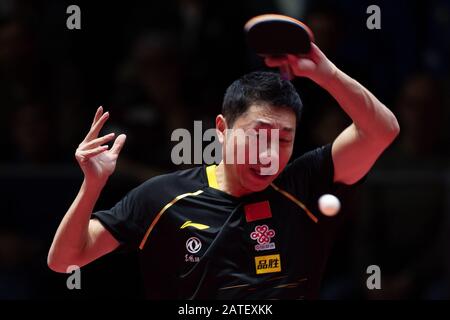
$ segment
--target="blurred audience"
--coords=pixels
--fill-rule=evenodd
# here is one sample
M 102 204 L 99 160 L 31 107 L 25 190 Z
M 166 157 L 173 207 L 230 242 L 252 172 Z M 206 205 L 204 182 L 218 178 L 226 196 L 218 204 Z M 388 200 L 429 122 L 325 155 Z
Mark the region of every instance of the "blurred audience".
M 357 267 L 360 271 L 360 284 L 364 284 L 364 269 L 371 264 L 378 264 L 382 271 L 382 290 L 364 290 L 368 298 L 379 299 L 450 299 L 446 261 L 448 254 L 448 246 L 446 225 L 450 216 L 448 201 L 448 184 L 443 173 L 449 169 L 448 149 L 445 140 L 446 121 L 442 86 L 428 74 L 420 73 L 410 77 L 401 88 L 395 109 L 398 114 L 401 130 L 398 140 L 382 158 L 373 171 L 374 178 L 366 190 L 363 211 L 357 227 Z
M 62 162 L 64 158 L 64 154 L 59 144 L 59 140 L 55 134 L 56 130 L 56 126 L 54 120 L 54 114 L 49 108 L 38 105 L 26 104 L 16 108 L 12 113 L 11 117 L 8 124 L 11 144 L 8 150 L 9 162 L 19 164 L 43 164 L 58 163 Z
M 178 39 L 173 33 L 147 32 L 138 37 L 133 44 L 129 55 L 119 69 L 117 75 L 117 88 L 111 113 L 113 116 L 106 129 L 115 130 L 126 133 L 128 137 L 118 170 L 141 181 L 147 179 L 152 176 L 175 168 L 170 158 L 171 152 L 171 133 L 178 128 L 187 128 L 191 125 L 189 108 L 184 99 L 182 82 L 183 70 L 180 59 Z

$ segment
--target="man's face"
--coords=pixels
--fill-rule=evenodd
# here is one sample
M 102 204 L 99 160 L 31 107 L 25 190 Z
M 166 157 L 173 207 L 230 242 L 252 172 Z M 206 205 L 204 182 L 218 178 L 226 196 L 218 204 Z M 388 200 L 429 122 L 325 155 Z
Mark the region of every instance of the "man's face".
M 271 107 L 267 105 L 252 105 L 245 113 L 237 118 L 231 128 L 225 123 L 223 127 L 227 128 L 222 134 L 222 154 L 224 162 L 232 182 L 238 184 L 243 193 L 249 193 L 264 190 L 283 170 L 287 164 L 292 154 L 296 124 L 296 115 L 291 109 L 278 107 Z M 217 129 L 221 131 L 219 124 Z

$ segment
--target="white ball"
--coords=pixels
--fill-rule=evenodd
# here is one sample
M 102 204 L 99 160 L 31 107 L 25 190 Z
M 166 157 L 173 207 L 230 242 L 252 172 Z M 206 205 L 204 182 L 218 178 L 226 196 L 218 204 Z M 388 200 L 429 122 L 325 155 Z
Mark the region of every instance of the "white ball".
M 339 199 L 333 195 L 329 194 L 324 194 L 319 198 L 318 202 L 319 208 L 322 213 L 327 216 L 332 216 L 336 215 L 339 211 L 341 206 Z

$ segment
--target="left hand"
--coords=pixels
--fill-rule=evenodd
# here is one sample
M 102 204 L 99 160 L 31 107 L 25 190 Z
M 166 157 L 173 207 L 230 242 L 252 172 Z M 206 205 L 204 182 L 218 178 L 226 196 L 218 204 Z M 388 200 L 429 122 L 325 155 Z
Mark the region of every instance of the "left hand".
M 266 65 L 270 67 L 278 67 L 288 63 L 293 75 L 300 77 L 306 77 L 321 85 L 328 83 L 336 74 L 337 68 L 314 43 L 311 43 L 311 49 L 309 53 L 301 55 L 291 55 L 289 54 L 283 57 L 266 57 L 265 60 Z

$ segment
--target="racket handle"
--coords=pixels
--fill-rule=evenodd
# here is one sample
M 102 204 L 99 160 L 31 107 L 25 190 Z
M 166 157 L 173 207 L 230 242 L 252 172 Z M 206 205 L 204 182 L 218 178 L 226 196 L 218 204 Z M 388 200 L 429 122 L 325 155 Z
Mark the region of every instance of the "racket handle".
M 291 80 L 295 77 L 292 74 L 290 67 L 288 63 L 282 64 L 284 65 L 279 66 L 281 78 L 285 80 Z

